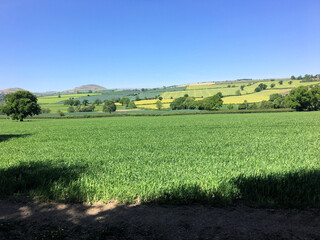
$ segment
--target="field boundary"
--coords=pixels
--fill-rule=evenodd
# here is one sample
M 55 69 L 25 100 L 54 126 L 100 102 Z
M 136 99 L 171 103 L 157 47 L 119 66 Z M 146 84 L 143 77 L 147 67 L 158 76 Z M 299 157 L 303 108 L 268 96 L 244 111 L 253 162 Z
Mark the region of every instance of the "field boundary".
M 268 109 L 240 110 L 221 110 L 213 111 L 191 112 L 176 112 L 174 109 L 172 112 L 168 113 L 136 113 L 102 114 L 83 115 L 63 116 L 38 116 L 28 117 L 25 119 L 66 119 L 87 118 L 92 118 L 113 117 L 123 117 L 134 116 L 138 117 L 143 116 L 164 116 L 185 115 L 191 115 L 212 114 L 240 114 L 261 113 L 267 113 L 288 112 L 295 112 L 295 110 L 286 108 L 281 108 L 283 109 Z M 3 116 L 5 117 L 0 117 L 0 119 L 7 119 L 11 118 L 9 117 Z

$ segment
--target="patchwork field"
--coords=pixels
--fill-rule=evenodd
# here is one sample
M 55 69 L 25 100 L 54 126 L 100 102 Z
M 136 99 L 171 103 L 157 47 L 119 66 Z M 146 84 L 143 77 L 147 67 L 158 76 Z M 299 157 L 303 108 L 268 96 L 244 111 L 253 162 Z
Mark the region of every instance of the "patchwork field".
M 260 102 L 265 100 L 269 100 L 269 96 L 272 94 L 277 93 L 287 93 L 291 90 L 289 89 L 269 89 L 271 90 L 266 90 L 259 92 L 252 93 L 239 96 L 235 96 L 225 97 L 223 99 L 223 103 L 226 104 L 234 103 L 235 104 L 243 103 L 246 99 L 248 103 L 254 103 Z
M 32 197 L 43 199 L 78 201 L 100 201 L 107 202 L 114 199 L 120 202 L 178 202 L 182 203 L 197 202 L 233 202 L 239 200 L 265 205 L 290 206 L 320 206 L 320 175 L 319 171 L 320 155 L 320 112 L 294 112 L 292 113 L 197 115 L 161 117 L 125 117 L 81 119 L 31 120 L 22 123 L 9 120 L 0 120 L 0 196 L 18 195 L 28 195 Z
M 174 98 L 183 97 L 186 93 L 190 96 L 197 97 L 197 98 L 208 97 L 216 94 L 219 92 L 221 92 L 223 96 L 237 96 L 236 91 L 240 90 L 241 95 L 243 95 L 255 93 L 255 89 L 260 83 L 267 84 L 267 90 L 276 90 L 277 93 L 282 92 L 286 90 L 301 86 L 307 86 L 316 84 L 320 84 L 320 81 L 314 82 L 301 82 L 301 80 L 282 79 L 283 83 L 281 84 L 279 83 L 280 79 L 273 81 L 253 81 L 233 83 L 232 82 L 228 83 L 218 83 L 211 85 L 193 85 L 187 86 L 186 90 L 183 91 L 165 92 L 160 95 L 164 98 Z M 248 97 L 247 101 L 259 101 L 258 99 L 268 100 L 263 97 L 262 99 L 258 93 L 257 97 Z M 243 85 L 245 89 L 241 90 L 239 87 Z M 272 89 L 270 86 L 271 84 L 276 84 Z M 265 95 L 272 92 L 266 92 L 262 94 Z M 293 82 L 290 84 L 289 82 Z
M 50 96 L 38 97 L 38 103 L 41 104 L 49 104 L 62 102 L 70 98 L 74 98 L 75 99 L 83 97 L 90 95 L 91 96 L 99 95 L 102 93 L 85 93 L 81 94 L 82 93 L 78 94 L 71 94 L 61 95 L 60 99 L 58 96 L 59 95 Z

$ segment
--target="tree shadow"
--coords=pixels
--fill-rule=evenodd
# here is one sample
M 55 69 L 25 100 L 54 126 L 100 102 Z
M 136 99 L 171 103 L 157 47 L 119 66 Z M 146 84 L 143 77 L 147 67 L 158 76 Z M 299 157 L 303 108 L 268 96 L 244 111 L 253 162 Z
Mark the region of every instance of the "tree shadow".
M 76 182 L 80 174 L 85 170 L 86 166 L 66 165 L 68 163 L 56 161 L 54 163 L 48 162 L 27 162 L 19 164 L 19 165 L 0 170 L 0 196 L 4 197 L 9 196 L 25 196 L 38 197 L 41 199 L 58 199 L 70 201 L 81 201 L 82 191 Z
M 30 136 L 32 134 L 1 134 L 0 137 L 0 142 L 6 141 L 12 138 L 22 138 Z
M 225 203 L 232 198 L 234 204 L 239 197 L 246 203 L 277 207 L 315 206 L 319 207 L 320 195 L 320 172 L 316 170 L 312 171 L 303 170 L 298 172 L 283 174 L 272 174 L 264 176 L 248 177 L 242 175 L 232 180 L 230 185 L 215 189 L 205 191 L 197 184 L 181 186 L 162 193 L 158 197 L 139 205 L 119 205 L 115 204 L 90 206 L 85 204 L 47 203 L 31 201 L 18 203 L 6 200 L 0 200 L 0 239 L 40 239 L 176 239 L 208 239 L 212 238 L 223 239 L 227 238 L 232 239 L 290 239 L 294 237 L 309 239 L 320 237 L 320 230 L 318 224 L 320 220 L 320 209 L 311 210 L 281 209 L 276 210 L 251 208 L 242 204 L 225 205 L 217 207 L 217 203 Z M 33 193 L 46 199 L 56 199 L 61 190 L 66 192 L 64 198 L 73 202 L 80 200 L 84 190 L 76 185 L 70 191 L 63 189 L 76 181 L 85 170 L 87 166 L 66 166 L 64 162 L 47 163 L 39 162 L 25 163 L 0 171 L 0 195 L 5 196 L 23 193 L 29 194 Z M 234 190 L 236 194 L 231 195 L 225 194 Z
M 275 173 L 267 175 L 255 176 L 248 176 L 241 175 L 233 181 L 239 191 L 239 196 L 247 203 L 262 207 L 294 207 L 298 208 L 305 207 L 320 207 L 320 170 L 301 170 L 301 171 L 285 173 L 286 174 Z

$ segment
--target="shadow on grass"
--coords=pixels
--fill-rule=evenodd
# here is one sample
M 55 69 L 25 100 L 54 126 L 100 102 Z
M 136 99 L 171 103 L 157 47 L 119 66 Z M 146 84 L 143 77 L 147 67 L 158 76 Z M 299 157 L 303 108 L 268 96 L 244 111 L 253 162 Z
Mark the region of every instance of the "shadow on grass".
M 81 190 L 76 183 L 79 176 L 84 171 L 86 166 L 76 166 L 72 165 L 68 166 L 63 162 L 56 162 L 52 163 L 48 162 L 29 162 L 27 163 L 21 163 L 20 165 L 0 170 L 0 196 L 4 197 L 13 195 L 18 196 L 25 196 L 38 197 L 41 199 L 52 199 L 56 200 L 79 201 L 81 198 Z
M 22 138 L 30 136 L 30 134 L 18 134 L 20 135 L 16 134 L 0 134 L 0 142 L 3 142 L 8 140 L 12 138 Z
M 302 171 L 283 174 L 271 174 L 264 176 L 250 176 L 248 177 L 241 175 L 233 181 L 237 188 L 241 197 L 244 201 L 258 206 L 277 207 L 320 207 L 320 170 L 300 170 Z
M 178 236 L 182 239 L 206 239 L 215 238 L 222 239 L 226 238 L 235 239 L 273 239 L 289 239 L 293 236 L 305 239 L 319 237 L 320 209 L 310 211 L 302 210 L 279 209 L 275 212 L 267 209 L 256 209 L 238 205 L 216 208 L 211 205 L 220 202 L 235 202 L 239 197 L 247 203 L 270 206 L 299 207 L 306 206 L 319 207 L 320 195 L 320 171 L 304 171 L 299 172 L 252 177 L 240 176 L 230 181 L 219 189 L 204 191 L 197 185 L 188 185 L 163 192 L 156 200 L 146 201 L 147 205 L 128 206 L 124 205 L 100 205 L 93 207 L 81 204 L 42 203 L 38 202 L 16 203 L 0 201 L 0 239 L 16 238 L 71 239 L 174 239 Z M 65 163 L 47 163 L 36 162 L 26 163 L 0 171 L 0 195 L 10 195 L 20 193 L 29 193 L 50 199 L 55 199 L 62 196 L 73 202 L 81 199 L 83 189 L 72 185 L 85 170 L 86 166 L 65 166 Z M 189 203 L 205 203 L 210 204 L 202 205 Z M 167 205 L 151 204 L 156 203 L 166 203 Z M 170 203 L 178 203 L 183 205 L 174 205 Z

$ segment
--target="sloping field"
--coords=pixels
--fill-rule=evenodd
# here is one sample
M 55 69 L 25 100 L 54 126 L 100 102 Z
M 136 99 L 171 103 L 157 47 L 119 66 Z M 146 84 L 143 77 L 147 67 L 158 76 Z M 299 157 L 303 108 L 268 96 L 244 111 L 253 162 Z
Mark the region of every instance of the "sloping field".
M 224 103 L 240 103 L 239 101 L 243 102 L 245 99 L 250 102 L 255 102 L 264 100 L 268 100 L 268 96 L 266 94 L 278 93 L 284 92 L 296 87 L 303 86 L 308 86 L 318 84 L 320 84 L 320 82 L 301 82 L 301 80 L 282 79 L 283 83 L 281 84 L 278 82 L 281 80 L 267 81 L 256 81 L 233 83 L 219 83 L 212 85 L 193 85 L 187 86 L 186 91 L 166 92 L 160 95 L 164 98 L 176 98 L 181 97 L 187 94 L 191 96 L 199 98 L 203 98 L 211 96 L 221 92 L 224 97 Z M 255 93 L 255 89 L 260 83 L 267 84 L 267 91 L 263 91 L 259 93 Z M 237 96 L 236 91 L 238 91 L 240 90 L 241 96 Z M 240 89 L 241 85 L 245 86 L 243 90 Z M 270 84 L 276 84 L 272 89 Z M 250 96 L 251 94 L 255 94 L 254 96 Z M 291 85 L 288 83 L 292 81 Z
M 224 95 L 236 95 L 236 90 L 237 92 L 238 88 L 204 88 L 206 89 L 192 90 L 179 91 L 171 92 L 166 92 L 160 95 L 166 99 L 171 98 L 176 99 L 174 98 L 182 97 L 186 94 L 188 94 L 190 96 L 199 98 L 212 96 L 220 92 Z
M 70 98 L 74 98 L 75 99 L 83 97 L 88 97 L 88 95 L 93 96 L 99 95 L 102 93 L 85 93 L 81 94 L 71 94 L 61 95 L 60 99 L 57 95 L 52 96 L 38 97 L 38 103 L 41 104 L 49 104 L 62 102 Z
M 0 120 L 0 196 L 25 195 L 42 199 L 78 201 L 103 201 L 116 200 L 120 202 L 173 202 L 188 203 L 192 202 L 231 203 L 239 199 L 257 204 L 283 206 L 309 206 L 320 207 L 320 184 L 319 161 L 320 151 L 319 147 L 320 112 L 294 112 L 292 113 L 204 115 L 175 116 L 165 117 L 140 117 L 40 120 L 28 120 L 22 123 L 10 120 Z
M 289 89 L 273 89 L 271 90 L 266 90 L 259 92 L 255 92 L 255 93 L 238 96 L 235 96 L 225 97 L 222 99 L 224 104 L 228 104 L 232 103 L 236 104 L 243 103 L 246 99 L 248 103 L 260 102 L 264 100 L 269 100 L 269 96 L 272 94 L 277 93 L 285 93 L 291 90 Z

